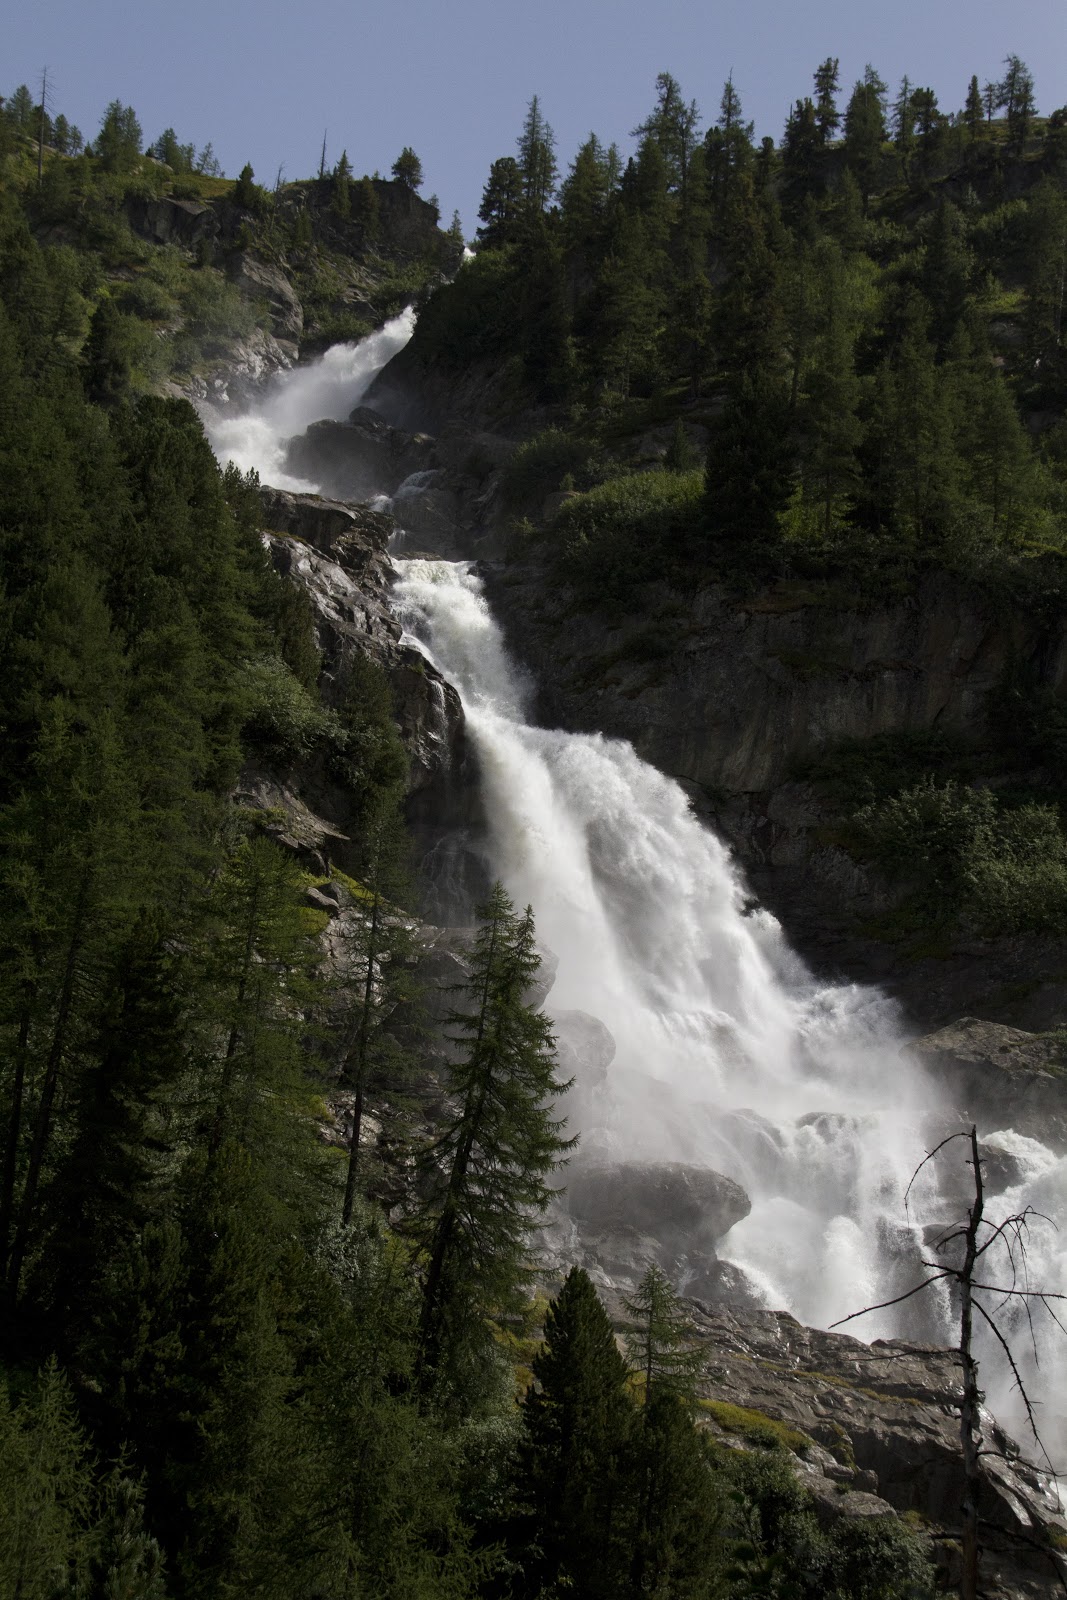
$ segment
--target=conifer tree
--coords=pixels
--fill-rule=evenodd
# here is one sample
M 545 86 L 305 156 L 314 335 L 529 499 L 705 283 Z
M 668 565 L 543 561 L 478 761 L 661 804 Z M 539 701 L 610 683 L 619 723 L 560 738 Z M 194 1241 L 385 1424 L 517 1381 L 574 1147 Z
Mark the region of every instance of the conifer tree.
M 521 169 L 515 158 L 508 156 L 493 162 L 483 193 L 478 215 L 482 225 L 477 231 L 478 241 L 487 248 L 496 249 L 513 242 L 522 207 L 523 186 Z
M 642 1380 L 644 1409 L 648 1409 L 660 1394 L 669 1394 L 687 1402 L 692 1401 L 697 1376 L 703 1366 L 703 1353 L 694 1344 L 692 1331 L 682 1311 L 679 1299 L 663 1271 L 651 1262 L 633 1295 L 624 1302 L 634 1324 L 627 1338 L 628 1355 L 632 1366 Z
M 656 80 L 656 104 L 650 116 L 633 130 L 633 136 L 641 140 L 652 139 L 664 159 L 669 189 L 678 193 L 684 209 L 688 198 L 689 167 L 696 144 L 700 115 L 695 101 L 686 102 L 678 83 L 670 73 L 659 73 Z
M 482 908 L 465 992 L 471 1008 L 452 1014 L 453 1036 L 462 1056 L 450 1070 L 451 1090 L 458 1107 L 427 1154 L 426 1168 L 439 1174 L 438 1192 L 415 1223 L 424 1270 L 418 1344 L 418 1374 L 421 1391 L 464 1403 L 464 1368 L 485 1361 L 490 1353 L 485 1319 L 514 1305 L 526 1273 L 529 1235 L 552 1195 L 547 1181 L 573 1142 L 564 1137 L 562 1122 L 553 1117 L 553 1100 L 568 1087 L 556 1078 L 554 1045 L 549 1021 L 524 998 L 539 967 L 531 909 L 518 916 L 498 883 Z
M 815 121 L 821 143 L 825 146 L 830 143 L 841 123 L 836 97 L 839 89 L 839 59 L 828 57 L 816 70 L 814 77 L 815 96 L 814 109 Z
M 627 1366 L 617 1348 L 610 1323 L 587 1273 L 574 1266 L 547 1312 L 543 1346 L 532 1362 L 534 1384 L 523 1401 L 524 1442 L 520 1457 L 521 1492 L 529 1504 L 529 1537 L 535 1553 L 526 1570 L 536 1593 L 566 1586 L 594 1600 L 606 1600 L 622 1592 L 629 1563 L 632 1508 L 629 1489 L 636 1412 L 626 1390 Z
M 866 211 L 879 168 L 883 143 L 886 137 L 885 110 L 886 86 L 869 63 L 862 79 L 855 84 L 844 119 L 844 144 L 847 163 L 854 172 L 860 185 Z
M 537 216 L 546 210 L 555 192 L 558 171 L 555 154 L 555 137 L 552 129 L 542 114 L 539 98 L 535 93 L 529 104 L 521 133 L 517 141 L 518 153 L 518 166 L 521 178 L 523 197 L 528 209 Z
M 411 147 L 405 147 L 393 164 L 391 171 L 393 179 L 413 191 L 417 191 L 422 185 L 424 180 L 421 161 Z

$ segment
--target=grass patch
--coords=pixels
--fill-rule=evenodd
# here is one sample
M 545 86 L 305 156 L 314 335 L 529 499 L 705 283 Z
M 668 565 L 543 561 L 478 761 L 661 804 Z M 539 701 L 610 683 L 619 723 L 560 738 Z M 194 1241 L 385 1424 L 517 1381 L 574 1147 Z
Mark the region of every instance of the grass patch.
M 710 1399 L 703 1399 L 698 1402 L 700 1408 L 726 1432 L 742 1437 L 748 1442 L 765 1449 L 784 1449 L 798 1455 L 805 1455 L 814 1442 L 808 1435 L 760 1411 Z

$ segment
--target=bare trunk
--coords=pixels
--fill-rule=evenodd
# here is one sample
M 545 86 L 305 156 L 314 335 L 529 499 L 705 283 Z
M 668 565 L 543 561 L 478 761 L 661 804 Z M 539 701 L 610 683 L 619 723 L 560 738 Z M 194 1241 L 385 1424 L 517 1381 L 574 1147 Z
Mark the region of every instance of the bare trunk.
M 962 1508 L 963 1524 L 963 1567 L 961 1579 L 961 1600 L 976 1600 L 978 1589 L 979 1550 L 978 1545 L 978 1505 L 981 1476 L 979 1452 L 980 1448 L 980 1412 L 981 1396 L 978 1384 L 978 1368 L 971 1351 L 973 1308 L 973 1272 L 978 1250 L 978 1232 L 983 1219 L 984 1197 L 976 1127 L 972 1126 L 970 1136 L 975 1187 L 975 1198 L 969 1213 L 965 1239 L 965 1257 L 958 1279 L 961 1289 L 960 1351 L 963 1373 L 963 1384 L 960 1413 L 960 1433 L 964 1465 L 965 1485 Z

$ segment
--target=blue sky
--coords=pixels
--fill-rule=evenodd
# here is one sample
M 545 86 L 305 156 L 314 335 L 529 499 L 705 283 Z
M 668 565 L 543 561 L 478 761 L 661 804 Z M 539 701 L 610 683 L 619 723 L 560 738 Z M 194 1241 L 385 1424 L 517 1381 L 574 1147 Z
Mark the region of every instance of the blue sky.
M 135 107 L 149 140 L 171 124 L 183 141 L 211 142 L 229 175 L 251 160 L 259 179 L 271 184 L 280 163 L 292 179 L 314 171 L 325 128 L 331 162 L 345 146 L 357 172 L 388 169 L 404 144 L 413 145 L 424 163 L 426 196 L 436 191 L 446 220 L 457 207 L 470 234 L 490 161 L 512 151 L 529 97 L 536 92 L 555 131 L 563 166 L 590 129 L 627 147 L 630 131 L 652 106 L 656 73 L 669 70 L 713 121 L 723 80 L 730 71 L 759 134 L 779 136 L 791 102 L 810 90 L 812 70 L 827 54 L 839 57 L 845 90 L 870 60 L 893 87 L 903 74 L 934 88 L 947 111 L 962 105 L 969 77 L 997 78 L 1005 54 L 1017 53 L 1032 67 L 1042 112 L 1067 103 L 1067 7 L 1064 0 L 889 0 L 874 6 L 866 0 L 659 0 L 401 0 L 314 0 L 303 5 L 264 0 L 184 0 L 180 3 L 52 0 L 46 5 L 9 7 L 5 18 L 2 93 L 37 79 L 46 63 L 56 86 L 55 104 L 90 137 L 112 97 Z

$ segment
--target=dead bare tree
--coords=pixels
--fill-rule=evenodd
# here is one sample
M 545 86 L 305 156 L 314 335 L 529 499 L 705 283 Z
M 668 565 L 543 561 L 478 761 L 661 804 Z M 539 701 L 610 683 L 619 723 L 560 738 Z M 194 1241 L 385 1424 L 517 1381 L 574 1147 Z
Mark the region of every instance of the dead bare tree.
M 969 1165 L 974 1174 L 974 1195 L 965 1224 L 948 1229 L 933 1245 L 934 1260 L 922 1259 L 928 1276 L 901 1295 L 850 1314 L 830 1326 L 837 1327 L 872 1312 L 900 1304 L 944 1281 L 958 1285 L 960 1301 L 959 1340 L 957 1348 L 961 1359 L 960 1433 L 964 1475 L 964 1493 L 961 1506 L 963 1562 L 960 1591 L 962 1600 L 977 1600 L 981 1520 L 979 1507 L 983 1457 L 1005 1453 L 985 1447 L 981 1432 L 982 1393 L 978 1383 L 978 1363 L 972 1350 L 976 1317 L 987 1326 L 1005 1357 L 1025 1409 L 1028 1425 L 1045 1471 L 1057 1475 L 1037 1425 L 1036 1413 L 1009 1340 L 997 1321 L 997 1311 L 1014 1302 L 1022 1305 L 1036 1358 L 1037 1347 L 1033 1315 L 1035 1305 L 1044 1309 L 1066 1337 L 1067 1330 L 1053 1303 L 1067 1301 L 1066 1294 L 1028 1287 L 1027 1239 L 1030 1220 L 1052 1221 L 1029 1206 L 995 1224 L 986 1219 L 984 1185 L 976 1125 L 951 1135 L 926 1154 L 911 1176 L 905 1196 L 905 1208 L 921 1171 L 957 1139 L 970 1143 Z M 1005 1285 L 980 1281 L 981 1261 L 998 1241 L 1007 1253 L 1011 1282 Z M 962 1262 L 944 1260 L 945 1252 L 962 1242 Z M 1062 1569 L 1049 1550 L 1048 1554 L 1066 1594 L 1067 1586 Z M 982 1295 L 994 1297 L 993 1303 L 983 1303 Z

